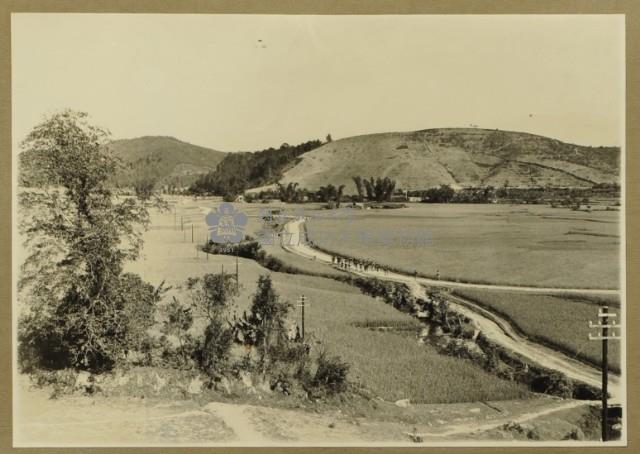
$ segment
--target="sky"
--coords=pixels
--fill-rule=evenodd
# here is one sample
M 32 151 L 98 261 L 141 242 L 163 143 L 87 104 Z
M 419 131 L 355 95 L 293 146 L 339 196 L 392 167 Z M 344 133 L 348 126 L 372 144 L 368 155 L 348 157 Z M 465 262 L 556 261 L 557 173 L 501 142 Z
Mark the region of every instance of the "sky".
M 476 127 L 530 132 L 582 145 L 623 145 L 624 139 L 624 17 L 619 15 L 437 16 L 332 16 L 57 14 L 12 14 L 13 146 L 47 115 L 66 107 L 90 113 L 93 122 L 110 130 L 114 139 L 153 135 L 173 136 L 185 141 L 223 151 L 254 150 L 325 137 L 329 132 L 335 139 L 361 134 L 445 127 Z

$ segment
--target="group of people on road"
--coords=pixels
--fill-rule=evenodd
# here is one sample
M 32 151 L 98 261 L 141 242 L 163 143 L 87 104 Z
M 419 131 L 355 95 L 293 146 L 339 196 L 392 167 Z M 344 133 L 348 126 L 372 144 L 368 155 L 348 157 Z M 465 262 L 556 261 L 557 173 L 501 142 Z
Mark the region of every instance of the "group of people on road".
M 366 260 L 360 259 L 337 256 L 332 256 L 332 265 L 344 270 L 360 271 L 365 272 L 373 271 L 376 272 L 382 272 L 386 275 L 389 271 L 388 267 L 386 267 L 370 260 Z
M 370 260 L 351 258 L 333 255 L 331 257 L 332 265 L 340 269 L 348 271 L 356 271 L 367 272 L 371 271 L 376 272 L 382 272 L 385 276 L 391 271 L 389 267 L 382 265 Z M 435 279 L 440 280 L 440 271 L 437 269 Z M 418 277 L 418 271 L 414 270 L 412 274 L 416 280 Z

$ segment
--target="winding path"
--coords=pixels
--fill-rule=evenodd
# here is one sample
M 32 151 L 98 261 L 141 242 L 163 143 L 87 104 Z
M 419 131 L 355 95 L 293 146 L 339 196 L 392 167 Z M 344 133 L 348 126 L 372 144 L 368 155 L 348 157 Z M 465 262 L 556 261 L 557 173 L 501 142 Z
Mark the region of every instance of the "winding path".
M 561 372 L 570 378 L 600 388 L 601 384 L 601 370 L 571 358 L 563 353 L 533 342 L 518 334 L 507 320 L 462 298 L 450 296 L 450 308 L 472 320 L 488 339 L 541 366 Z M 425 289 L 422 285 L 443 286 L 457 288 L 484 288 L 546 293 L 571 293 L 618 294 L 616 290 L 566 289 L 530 287 L 521 287 L 453 282 L 422 278 L 391 271 L 350 271 L 354 274 L 406 283 L 416 297 L 425 297 Z M 285 250 L 316 261 L 320 261 L 332 266 L 332 256 L 324 252 L 315 249 L 304 242 L 301 233 L 304 218 L 296 218 L 285 224 L 284 229 L 287 234 L 282 236 L 282 246 Z M 609 373 L 609 390 L 612 402 L 621 402 L 621 377 Z

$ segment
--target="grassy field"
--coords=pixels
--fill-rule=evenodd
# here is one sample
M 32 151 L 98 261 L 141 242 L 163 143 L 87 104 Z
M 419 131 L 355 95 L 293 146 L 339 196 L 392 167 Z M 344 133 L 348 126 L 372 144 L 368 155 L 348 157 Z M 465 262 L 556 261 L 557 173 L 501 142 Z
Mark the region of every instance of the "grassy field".
M 524 334 L 535 340 L 557 347 L 570 355 L 599 365 L 601 361 L 601 342 L 588 341 L 588 333 L 596 334 L 596 330 L 587 328 L 589 321 L 596 323 L 599 303 L 607 303 L 611 311 L 619 313 L 619 302 L 617 298 L 608 297 L 604 300 L 592 300 L 581 297 L 566 297 L 493 290 L 465 290 L 455 290 L 458 295 L 474 301 L 507 317 Z M 609 365 L 615 370 L 620 371 L 620 342 L 609 342 Z
M 588 288 L 619 288 L 620 213 L 613 211 L 580 212 L 535 205 L 492 205 L 410 204 L 407 208 L 392 210 L 358 210 L 344 209 L 341 217 L 320 217 L 307 222 L 310 238 L 320 246 L 352 256 L 369 259 L 411 272 L 415 270 L 433 277 L 439 272 L 442 279 L 518 285 Z
M 271 274 L 277 292 L 287 301 L 294 303 L 302 293 L 309 301 L 306 311 L 306 329 L 312 339 L 324 342 L 329 353 L 341 355 L 351 366 L 350 378 L 361 383 L 386 400 L 408 399 L 427 403 L 517 399 L 530 395 L 524 387 L 495 377 L 471 362 L 441 355 L 429 346 L 418 344 L 415 333 L 404 329 L 414 323 L 412 318 L 373 298 L 363 295 L 356 288 L 325 278 L 269 272 L 251 260 L 239 259 L 239 273 L 242 290 L 237 302 L 240 311 L 249 306 L 259 274 Z M 175 211 L 153 214 L 151 229 L 145 233 L 145 250 L 140 260 L 127 266 L 129 270 L 140 273 L 144 279 L 156 285 L 163 281 L 175 287 L 172 291 L 180 297 L 181 291 L 177 287 L 189 277 L 220 271 L 224 265 L 225 272 L 235 272 L 235 258 L 227 256 L 207 256 L 197 252 L 195 246 L 199 238 L 206 238 L 207 231 L 203 221 L 202 207 L 215 205 L 219 202 L 184 199 L 174 205 Z M 383 332 L 357 326 L 371 323 L 382 325 L 402 325 L 404 330 Z M 180 229 L 180 216 L 187 226 L 184 231 Z M 194 243 L 191 243 L 191 222 L 194 226 Z M 300 312 L 293 312 L 292 316 L 299 320 Z

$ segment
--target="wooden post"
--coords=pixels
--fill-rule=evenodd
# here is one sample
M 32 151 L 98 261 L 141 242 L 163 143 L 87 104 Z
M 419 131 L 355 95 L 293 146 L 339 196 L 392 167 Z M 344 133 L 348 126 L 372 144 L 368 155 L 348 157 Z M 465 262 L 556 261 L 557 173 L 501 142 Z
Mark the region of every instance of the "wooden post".
M 603 327 L 602 328 L 602 406 L 602 440 L 606 442 L 608 439 L 608 404 L 607 400 L 608 388 L 608 341 L 607 337 L 608 333 L 608 318 L 606 312 L 602 320 Z M 602 308 L 606 311 L 606 307 Z
M 304 341 L 305 335 L 305 296 L 301 294 L 301 314 L 302 318 L 301 325 L 301 336 L 303 341 Z
M 621 337 L 612 330 L 621 327 L 615 321 L 609 322 L 610 318 L 618 317 L 615 313 L 608 312 L 608 306 L 603 306 L 598 314 L 600 322 L 596 324 L 589 322 L 589 328 L 601 328 L 601 334 L 593 336 L 589 333 L 589 340 L 602 340 L 602 390 L 601 437 L 603 442 L 608 441 L 608 340 L 619 340 Z M 612 329 L 611 333 L 608 329 Z

